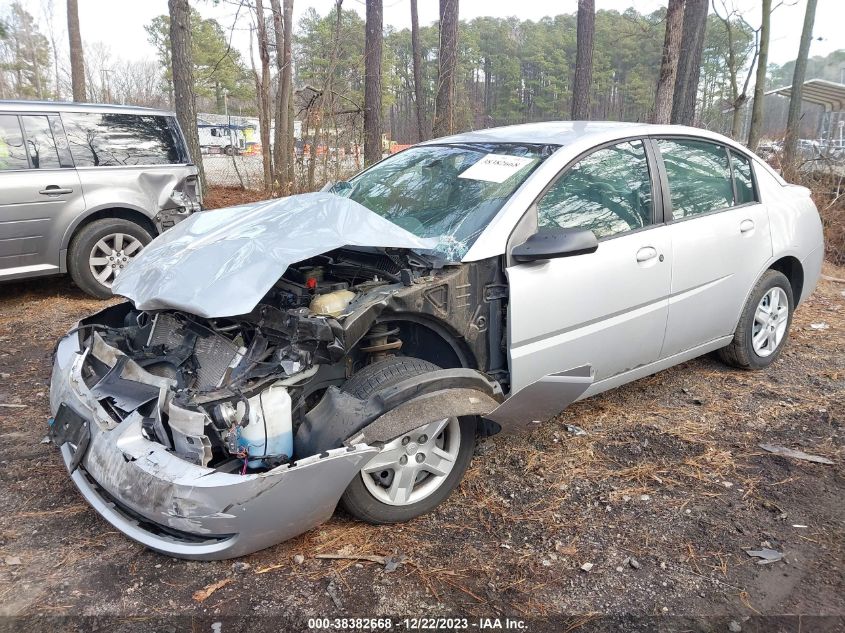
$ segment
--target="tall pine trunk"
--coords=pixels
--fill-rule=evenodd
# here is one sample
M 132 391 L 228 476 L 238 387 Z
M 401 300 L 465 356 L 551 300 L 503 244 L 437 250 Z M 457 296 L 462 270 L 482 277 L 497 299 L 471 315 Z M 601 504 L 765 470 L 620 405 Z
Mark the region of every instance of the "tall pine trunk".
M 411 31 L 412 59 L 414 83 L 415 107 L 418 132 L 418 141 L 421 142 L 427 139 L 426 123 L 426 119 L 424 111 L 424 95 L 422 81 L 422 67 L 417 4 L 417 0 L 411 0 Z
M 258 95 L 260 138 L 262 149 L 264 186 L 267 191 L 272 188 L 272 166 L 270 132 L 271 120 L 270 91 L 270 62 L 268 38 L 264 11 L 263 0 L 256 0 L 255 4 L 259 58 L 261 67 L 260 80 L 258 84 Z
M 280 0 L 271 0 L 271 9 L 273 16 L 274 35 L 276 50 L 277 80 L 274 145 L 273 151 L 274 181 L 283 195 L 289 195 L 291 191 L 288 175 L 288 161 L 290 161 L 288 131 L 288 115 L 290 95 L 290 74 L 288 68 L 290 61 L 290 44 L 286 36 L 287 28 Z
M 68 32 L 70 47 L 70 57 L 73 102 L 85 102 L 86 98 L 84 64 L 84 59 L 78 11 L 78 0 L 67 0 L 67 10 Z
M 593 45 L 595 26 L 595 5 L 594 0 L 579 0 L 577 16 L 577 43 L 576 62 L 571 109 L 571 120 L 588 120 L 590 116 L 590 96 L 592 81 L 592 67 Z
M 178 121 L 186 140 L 191 157 L 197 167 L 201 191 L 206 192 L 206 181 L 203 167 L 198 135 L 191 49 L 190 11 L 188 0 L 167 0 L 170 18 L 170 32 L 171 58 L 175 109 Z
M 791 176 L 795 174 L 797 154 L 797 146 L 800 135 L 800 116 L 802 108 L 802 90 L 806 72 L 807 61 L 814 23 L 817 0 L 808 0 L 804 20 L 798 55 L 795 63 L 787 123 L 787 130 L 784 145 L 784 172 Z
M 382 0 L 366 0 L 365 53 L 364 119 L 364 156 L 365 166 L 381 160 L 382 152 L 381 133 L 382 125 L 381 64 L 382 60 L 383 30 Z
M 671 122 L 675 124 L 686 125 L 693 125 L 695 121 L 695 113 L 700 72 L 709 4 L 708 0 L 686 0 L 686 4 L 684 9 L 682 39 L 677 73 L 674 88 Z
M 438 89 L 436 95 L 433 131 L 433 137 L 450 135 L 454 130 L 455 89 L 456 83 L 457 59 L 458 24 L 459 7 L 458 0 L 440 0 L 440 35 Z
M 683 23 L 684 5 L 684 0 L 669 0 L 666 17 L 666 26 L 661 64 L 655 100 L 652 123 L 670 123 L 673 103 L 674 84 L 677 74 Z
M 762 19 L 760 33 L 759 53 L 757 65 L 752 110 L 747 145 L 751 150 L 756 152 L 759 143 L 764 115 L 764 107 L 768 53 L 770 36 L 770 20 L 772 8 L 772 0 L 762 0 Z
M 293 0 L 283 0 L 284 28 L 284 68 L 282 80 L 284 87 L 282 94 L 282 123 L 287 131 L 287 140 L 286 151 L 282 156 L 282 167 L 286 168 L 287 180 L 285 181 L 288 188 L 287 193 L 293 193 L 294 183 L 294 127 L 292 75 L 293 66 L 292 57 Z

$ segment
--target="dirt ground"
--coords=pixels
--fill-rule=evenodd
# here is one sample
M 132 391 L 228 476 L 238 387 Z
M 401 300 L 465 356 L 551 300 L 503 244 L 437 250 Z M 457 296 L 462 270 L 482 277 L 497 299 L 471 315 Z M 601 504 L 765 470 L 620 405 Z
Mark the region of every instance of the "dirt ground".
M 575 405 L 527 435 L 494 437 L 481 442 L 463 485 L 436 512 L 403 525 L 375 528 L 340 515 L 305 535 L 237 561 L 203 563 L 177 560 L 148 551 L 114 530 L 81 500 L 53 446 L 45 443 L 52 345 L 78 318 L 101 307 L 61 278 L 0 286 L 0 403 L 24 407 L 0 407 L 0 492 L 5 510 L 0 520 L 0 615 L 0 630 L 131 630 L 164 631 L 307 630 L 309 617 L 464 616 L 469 629 L 484 629 L 485 618 L 517 618 L 528 631 L 845 631 L 845 450 L 845 284 L 823 280 L 813 297 L 797 311 L 785 353 L 769 371 L 751 373 L 728 369 L 709 355 Z M 833 465 L 810 463 L 763 452 L 762 441 L 831 458 Z M 370 560 L 315 558 L 326 553 L 393 556 L 402 561 L 393 572 Z M 784 560 L 761 566 L 744 551 L 763 547 L 783 552 Z M 845 269 L 826 266 L 826 274 L 845 279 Z M 430 623 L 396 623 L 394 629 Z M 439 630 L 462 628 L 459 620 Z

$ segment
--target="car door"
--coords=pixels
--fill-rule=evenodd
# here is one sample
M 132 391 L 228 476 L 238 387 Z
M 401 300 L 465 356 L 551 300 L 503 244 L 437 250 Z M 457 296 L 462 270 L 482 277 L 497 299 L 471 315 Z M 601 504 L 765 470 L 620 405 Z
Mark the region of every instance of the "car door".
M 591 229 L 599 240 L 598 249 L 593 253 L 529 263 L 510 262 L 507 268 L 510 292 L 508 326 L 512 393 L 548 375 L 589 365 L 597 382 L 658 359 L 666 325 L 672 249 L 668 228 L 661 223 L 660 191 L 650 147 L 638 138 L 598 148 L 565 169 L 536 202 L 523 221 L 534 221 L 538 232 L 572 228 Z
M 84 202 L 77 174 L 73 166 L 58 116 L 37 114 L 0 114 L 0 278 L 11 278 L 52 270 L 58 271 L 62 236 L 71 219 L 84 210 Z
M 665 171 L 668 191 L 663 195 L 672 245 L 672 278 L 666 336 L 661 357 L 666 358 L 732 334 L 747 296 L 772 253 L 769 219 L 766 207 L 759 202 L 750 161 L 740 153 L 714 142 L 690 138 L 666 138 L 654 140 Z

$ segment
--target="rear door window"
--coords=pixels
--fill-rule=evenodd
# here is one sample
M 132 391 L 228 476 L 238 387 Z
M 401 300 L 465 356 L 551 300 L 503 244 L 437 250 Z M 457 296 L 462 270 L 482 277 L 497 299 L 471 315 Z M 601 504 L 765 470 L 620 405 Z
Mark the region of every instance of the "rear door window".
M 117 113 L 63 113 L 62 118 L 76 167 L 103 166 L 131 166 L 181 164 L 188 162 L 181 140 L 176 131 L 175 121 L 170 117 L 155 115 L 141 115 Z
M 28 169 L 29 166 L 18 116 L 14 115 L 0 115 L 0 171 Z
M 748 158 L 731 150 L 731 160 L 736 192 L 736 205 L 740 205 L 755 202 L 757 201 L 752 174 L 752 167 Z
M 681 139 L 658 139 L 657 142 L 664 164 L 670 192 L 673 219 L 677 220 L 732 207 L 734 198 L 730 166 L 728 162 L 728 152 L 724 146 L 704 141 Z
M 58 148 L 47 116 L 39 115 L 23 115 L 21 119 L 26 137 L 26 145 L 32 167 L 36 169 L 53 169 L 61 167 Z

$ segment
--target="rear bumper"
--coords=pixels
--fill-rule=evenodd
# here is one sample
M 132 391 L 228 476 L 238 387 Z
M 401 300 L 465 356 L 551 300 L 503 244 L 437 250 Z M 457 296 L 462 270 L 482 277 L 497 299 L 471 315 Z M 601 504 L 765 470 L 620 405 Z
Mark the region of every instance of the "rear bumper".
M 297 535 L 330 518 L 342 493 L 359 470 L 379 449 L 364 445 L 337 449 L 262 473 L 242 475 L 222 472 L 190 463 L 167 451 L 165 447 L 144 437 L 137 411 L 118 424 L 111 419 L 84 383 L 81 371 L 86 351 L 80 351 L 76 335 L 72 334 L 61 340 L 56 353 L 50 395 L 53 415 L 63 403 L 90 423 L 90 441 L 79 466 L 70 474 L 81 494 L 109 523 L 129 537 L 152 549 L 174 557 L 203 560 L 232 558 L 256 551 Z M 69 441 L 61 447 L 62 457 L 69 468 L 76 449 Z

